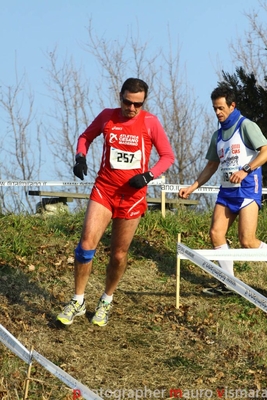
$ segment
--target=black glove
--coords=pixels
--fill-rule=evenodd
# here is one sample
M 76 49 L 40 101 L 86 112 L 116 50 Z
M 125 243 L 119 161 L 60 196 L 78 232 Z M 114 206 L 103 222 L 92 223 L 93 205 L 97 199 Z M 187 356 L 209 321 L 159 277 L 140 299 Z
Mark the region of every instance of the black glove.
M 154 178 L 152 173 L 149 171 L 141 174 L 138 174 L 133 177 L 129 180 L 129 184 L 131 187 L 138 188 L 138 189 L 142 188 L 148 184 Z
M 84 175 L 87 175 L 87 169 L 86 158 L 82 156 L 80 156 L 76 158 L 76 163 L 73 168 L 74 175 L 81 179 L 82 180 L 84 180 Z

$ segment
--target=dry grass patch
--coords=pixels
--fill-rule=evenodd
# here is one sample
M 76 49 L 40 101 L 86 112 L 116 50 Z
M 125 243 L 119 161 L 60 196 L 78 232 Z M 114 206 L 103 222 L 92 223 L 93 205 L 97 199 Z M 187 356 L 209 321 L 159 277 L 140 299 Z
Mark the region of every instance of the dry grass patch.
M 76 319 L 72 326 L 61 330 L 54 321 L 64 302 L 68 302 L 73 290 L 73 250 L 78 240 L 82 219 L 81 215 L 43 221 L 28 217 L 27 221 L 15 220 L 20 217 L 10 216 L 10 221 L 2 221 L 1 232 L 6 231 L 1 252 L 0 312 L 0 323 L 29 349 L 32 347 L 92 390 L 123 390 L 138 389 L 160 390 L 160 398 L 168 399 L 170 388 L 193 390 L 206 388 L 215 392 L 217 388 L 239 388 L 255 390 L 265 388 L 267 379 L 266 356 L 266 314 L 239 296 L 212 298 L 202 295 L 202 288 L 217 281 L 188 261 L 182 261 L 181 274 L 181 307 L 175 310 L 176 266 L 176 238 L 179 231 L 183 232 L 184 243 L 192 248 L 211 247 L 204 232 L 210 221 L 210 215 L 199 215 L 181 211 L 176 214 L 167 214 L 165 221 L 157 212 L 148 214 L 142 221 L 131 248 L 128 269 L 115 295 L 113 310 L 109 324 L 103 329 L 90 324 L 90 319 L 104 286 L 106 265 L 109 253 L 109 231 L 105 234 L 97 252 L 93 271 L 86 293 L 88 315 Z M 22 399 L 27 366 L 0 343 L 0 398 L 4 400 Z M 28 399 L 37 400 L 72 400 L 72 391 L 34 361 Z M 240 263 L 235 266 L 238 277 L 266 296 L 267 269 L 265 263 Z M 235 240 L 234 229 L 230 240 Z M 18 232 L 18 225 L 23 232 Z

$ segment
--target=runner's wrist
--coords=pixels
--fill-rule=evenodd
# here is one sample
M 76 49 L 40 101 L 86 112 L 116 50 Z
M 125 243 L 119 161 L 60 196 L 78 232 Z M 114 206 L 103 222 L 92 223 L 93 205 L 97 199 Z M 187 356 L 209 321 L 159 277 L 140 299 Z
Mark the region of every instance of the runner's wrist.
M 85 155 L 81 152 L 79 153 L 77 153 L 75 157 L 75 161 L 77 161 L 77 159 L 82 157 L 85 158 Z
M 249 164 L 245 164 L 242 168 L 243 171 L 249 174 L 250 173 L 252 172 L 251 166 Z

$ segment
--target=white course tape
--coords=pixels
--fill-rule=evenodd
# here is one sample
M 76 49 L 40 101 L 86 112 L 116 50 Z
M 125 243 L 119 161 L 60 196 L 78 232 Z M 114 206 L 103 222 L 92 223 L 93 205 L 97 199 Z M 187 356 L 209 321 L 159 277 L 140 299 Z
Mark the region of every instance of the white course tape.
M 187 258 L 207 272 L 239 294 L 247 300 L 261 309 L 265 312 L 267 312 L 267 298 L 262 295 L 258 292 L 237 278 L 231 275 L 209 260 L 195 251 L 180 243 L 177 243 L 177 253 L 180 254 L 181 253 Z
M 0 186 L 13 187 L 18 187 L 22 186 L 25 187 L 31 186 L 29 187 L 35 186 L 33 187 L 40 186 L 91 186 L 95 183 L 90 182 L 70 181 L 44 181 L 16 180 L 0 180 Z M 157 178 L 149 182 L 147 186 L 161 186 L 161 190 L 167 193 L 178 193 L 181 188 L 185 188 L 190 185 L 169 184 L 165 184 L 165 179 L 161 178 Z M 194 191 L 193 193 L 218 193 L 219 189 L 219 186 L 202 186 Z M 262 194 L 267 194 L 267 188 L 262 188 Z
M 267 249 L 228 249 L 224 250 L 204 249 L 194 249 L 195 252 L 211 260 L 218 260 L 253 261 L 263 261 L 267 262 Z M 187 257 L 183 255 L 180 255 L 180 259 L 186 259 Z
M 169 193 L 178 193 L 181 188 L 185 188 L 190 186 L 188 185 L 170 184 L 162 184 L 161 186 L 161 190 L 166 192 Z M 219 189 L 219 186 L 202 186 L 194 191 L 193 193 L 218 193 Z
M 161 178 L 156 178 L 158 179 L 155 179 L 149 182 L 148 185 L 148 186 L 152 185 L 150 186 L 155 186 L 162 185 L 163 184 L 165 180 Z
M 77 390 L 82 397 L 87 400 L 104 400 L 88 388 L 79 382 L 67 373 L 44 357 L 36 351 L 30 352 L 7 330 L 0 324 L 0 341 L 7 347 L 29 365 L 32 361 L 32 357 L 33 358 L 46 369 L 50 372 L 69 387 L 75 390 Z
M 161 190 L 166 192 L 167 193 L 178 193 L 181 188 L 185 188 L 190 186 L 189 185 L 171 184 L 162 184 L 161 186 Z M 191 194 L 202 193 L 218 193 L 219 191 L 220 186 L 203 186 L 198 188 Z M 267 192 L 267 188 L 262 188 L 262 194 L 266 194 Z
M 25 362 L 30 365 L 31 359 L 31 354 L 15 337 L 0 324 L 0 341 L 13 352 Z
M 29 187 L 36 186 L 84 186 L 93 185 L 93 183 L 86 182 L 72 181 L 40 181 L 20 180 L 4 180 L 0 181 L 0 186 L 10 187 L 31 186 Z
M 14 187 L 18 187 L 22 186 L 25 187 L 31 186 L 29 187 L 36 186 L 91 186 L 94 184 L 89 182 L 71 181 L 40 181 L 18 180 L 0 180 L 0 187 L 3 186 L 10 187 L 10 186 Z M 163 182 L 162 178 L 158 178 L 148 183 L 149 186 L 153 186 L 157 185 L 161 186 Z
M 36 351 L 33 351 L 33 358 L 46 369 L 63 382 L 69 387 L 73 389 L 76 389 L 80 391 L 80 393 L 84 399 L 93 400 L 104 400 L 96 394 L 71 376 L 60 368 L 48 360 Z

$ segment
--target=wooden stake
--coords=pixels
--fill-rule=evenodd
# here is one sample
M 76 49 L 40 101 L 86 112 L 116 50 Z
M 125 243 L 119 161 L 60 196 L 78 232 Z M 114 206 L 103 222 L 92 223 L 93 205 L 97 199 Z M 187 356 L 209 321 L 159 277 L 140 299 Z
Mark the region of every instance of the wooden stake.
M 33 347 L 32 345 L 30 356 L 30 362 L 28 366 L 27 376 L 25 386 L 25 388 L 23 400 L 27 400 L 28 398 L 29 383 L 31 378 L 30 378 L 32 363 L 32 359 Z
M 176 275 L 176 307 L 178 310 L 180 303 L 179 305 L 180 291 L 180 256 L 178 252 L 177 253 L 177 258 Z M 179 244 L 181 241 L 181 235 L 180 233 L 178 234 L 177 243 Z
M 166 211 L 166 195 L 165 191 L 161 190 L 161 209 L 162 215 L 165 219 Z M 165 184 L 165 176 L 162 176 L 162 180 Z

